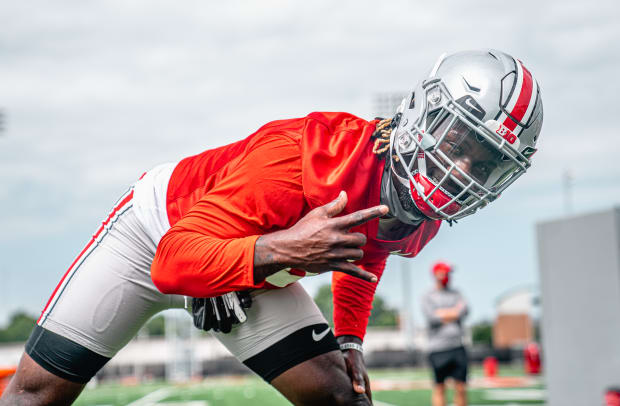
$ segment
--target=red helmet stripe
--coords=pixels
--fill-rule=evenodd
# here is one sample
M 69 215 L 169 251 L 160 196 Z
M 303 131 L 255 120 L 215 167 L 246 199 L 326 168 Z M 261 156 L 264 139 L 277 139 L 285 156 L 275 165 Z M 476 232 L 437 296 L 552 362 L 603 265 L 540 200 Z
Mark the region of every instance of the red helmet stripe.
M 517 78 L 517 80 L 522 79 L 520 92 L 519 93 L 515 104 L 511 111 L 507 112 L 511 115 L 506 118 L 503 124 L 513 132 L 518 124 L 513 119 L 520 122 L 522 121 L 532 100 L 532 94 L 534 86 L 534 81 L 531 74 L 519 60 L 518 62 L 520 69 L 517 70 L 518 74 L 522 76 L 521 78 Z

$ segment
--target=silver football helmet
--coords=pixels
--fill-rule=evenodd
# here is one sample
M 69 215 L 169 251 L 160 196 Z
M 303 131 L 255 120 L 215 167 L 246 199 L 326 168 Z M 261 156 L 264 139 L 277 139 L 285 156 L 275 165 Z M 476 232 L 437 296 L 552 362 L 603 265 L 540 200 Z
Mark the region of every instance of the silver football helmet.
M 431 71 L 402 102 L 393 121 L 396 126 L 390 135 L 391 183 L 398 182 L 397 189 L 407 190 L 416 208 L 426 217 L 451 221 L 468 216 L 497 198 L 502 192 L 528 169 L 542 125 L 543 113 L 540 89 L 535 79 L 520 61 L 505 53 L 493 50 L 459 52 L 448 56 L 442 55 Z M 396 212 L 404 213 L 401 204 Z

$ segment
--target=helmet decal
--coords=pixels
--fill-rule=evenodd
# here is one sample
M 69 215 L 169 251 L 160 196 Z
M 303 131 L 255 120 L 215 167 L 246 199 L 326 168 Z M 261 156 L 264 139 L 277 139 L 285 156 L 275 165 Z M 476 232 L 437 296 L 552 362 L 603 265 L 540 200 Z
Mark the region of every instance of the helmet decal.
M 523 128 L 529 126 L 529 122 L 538 98 L 538 85 L 531 74 L 520 61 L 515 60 L 516 70 L 516 75 L 512 75 L 515 79 L 506 105 L 502 107 L 502 111 L 498 116 L 497 121 L 501 123 L 507 128 L 518 136 Z
M 460 105 L 467 110 L 478 119 L 482 120 L 486 114 L 486 112 L 475 100 L 472 96 L 466 95 L 456 100 L 456 103 Z
M 482 90 L 478 87 L 476 87 L 470 84 L 464 76 L 462 76 L 466 89 L 472 92 L 478 93 Z

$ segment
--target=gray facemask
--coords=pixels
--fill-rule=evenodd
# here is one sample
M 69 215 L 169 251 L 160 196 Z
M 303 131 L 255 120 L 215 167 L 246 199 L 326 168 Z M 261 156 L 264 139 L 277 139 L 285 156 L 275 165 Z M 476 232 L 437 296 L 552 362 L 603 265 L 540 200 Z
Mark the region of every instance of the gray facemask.
M 381 204 L 387 205 L 389 209 L 389 215 L 397 218 L 403 223 L 416 226 L 426 219 L 415 207 L 412 198 L 407 196 L 408 192 L 407 190 L 403 190 L 399 197 L 398 185 L 393 181 L 389 162 L 387 162 L 382 176 L 381 185 L 381 194 L 380 198 Z M 405 204 L 410 210 L 403 209 L 402 199 L 410 199 Z M 400 189 L 406 189 L 404 186 Z

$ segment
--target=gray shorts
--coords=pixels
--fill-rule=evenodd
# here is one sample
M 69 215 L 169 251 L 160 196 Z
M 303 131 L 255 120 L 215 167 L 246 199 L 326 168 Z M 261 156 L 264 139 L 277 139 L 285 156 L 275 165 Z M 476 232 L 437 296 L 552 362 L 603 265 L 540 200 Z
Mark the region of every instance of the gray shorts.
M 157 290 L 150 277 L 150 267 L 157 247 L 145 231 L 133 210 L 133 191 L 129 190 L 117 203 L 112 212 L 64 276 L 46 306 L 37 324 L 42 328 L 72 341 L 104 357 L 111 358 L 131 340 L 145 322 L 158 312 L 171 308 L 184 308 L 185 296 L 163 294 Z M 326 323 L 325 319 L 311 298 L 299 283 L 279 289 L 253 291 L 253 305 L 247 311 L 248 321 L 234 327 L 230 334 L 213 334 L 230 352 L 242 362 L 256 355 L 289 335 L 308 326 Z M 188 313 L 187 323 L 193 323 Z

